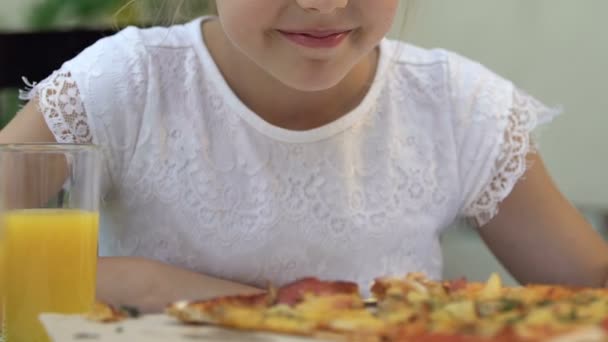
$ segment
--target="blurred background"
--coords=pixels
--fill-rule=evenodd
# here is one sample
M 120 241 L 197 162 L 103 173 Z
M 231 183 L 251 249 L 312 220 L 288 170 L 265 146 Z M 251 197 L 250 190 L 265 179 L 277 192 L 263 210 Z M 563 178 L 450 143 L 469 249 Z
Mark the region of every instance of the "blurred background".
M 483 63 L 551 106 L 562 106 L 565 114 L 540 131 L 540 148 L 546 162 L 560 188 L 581 209 L 597 230 L 607 238 L 608 192 L 608 167 L 607 148 L 608 106 L 608 44 L 606 44 L 608 0 L 573 1 L 569 0 L 462 0 L 456 1 L 425 0 L 415 1 L 404 7 L 392 35 L 424 47 L 440 47 L 452 50 Z M 62 61 L 97 39 L 129 24 L 146 26 L 155 23 L 165 24 L 189 20 L 208 11 L 204 0 L 187 0 L 181 9 L 169 8 L 176 0 L 137 0 L 129 4 L 124 0 L 2 0 L 0 7 L 0 125 L 4 125 L 18 109 L 17 92 L 22 76 L 38 81 L 59 66 Z M 473 230 L 464 225 L 458 225 L 443 237 L 446 265 L 445 276 L 450 278 L 464 275 L 473 280 L 483 280 L 491 271 L 500 271 L 510 283 L 514 282 L 483 245 Z

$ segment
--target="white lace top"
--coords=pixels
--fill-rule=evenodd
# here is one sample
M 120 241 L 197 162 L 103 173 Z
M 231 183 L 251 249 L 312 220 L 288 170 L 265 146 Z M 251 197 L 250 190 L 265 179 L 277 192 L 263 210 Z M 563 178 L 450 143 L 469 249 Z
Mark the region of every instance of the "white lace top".
M 313 275 L 329 279 L 351 279 L 366 287 L 375 276 L 420 271 L 439 279 L 443 271 L 439 235 L 459 216 L 474 218 L 482 225 L 497 213 L 497 204 L 507 196 L 526 167 L 525 155 L 532 149 L 528 134 L 541 122 L 551 119 L 555 113 L 479 64 L 444 50 L 427 50 L 385 39 L 381 44 L 381 61 L 373 85 L 359 107 L 329 125 L 306 131 L 293 131 L 270 125 L 241 103 L 226 83 L 203 42 L 199 19 L 188 24 L 165 28 L 140 29 L 128 28 L 93 45 L 34 88 L 29 97 L 39 97 L 40 109 L 59 142 L 93 142 L 102 146 L 106 156 L 104 183 L 105 197 L 100 248 L 102 255 L 139 256 L 153 258 L 210 275 L 261 286 L 269 280 L 279 284 L 304 276 Z

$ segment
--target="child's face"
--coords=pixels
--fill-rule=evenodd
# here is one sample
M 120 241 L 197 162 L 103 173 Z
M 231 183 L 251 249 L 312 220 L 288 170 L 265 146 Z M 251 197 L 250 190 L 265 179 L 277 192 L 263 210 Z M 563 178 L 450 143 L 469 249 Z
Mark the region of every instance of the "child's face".
M 333 87 L 343 79 L 351 69 L 369 55 L 390 29 L 400 0 L 217 0 L 217 8 L 224 32 L 235 47 L 265 71 L 288 86 L 301 91 L 319 91 Z

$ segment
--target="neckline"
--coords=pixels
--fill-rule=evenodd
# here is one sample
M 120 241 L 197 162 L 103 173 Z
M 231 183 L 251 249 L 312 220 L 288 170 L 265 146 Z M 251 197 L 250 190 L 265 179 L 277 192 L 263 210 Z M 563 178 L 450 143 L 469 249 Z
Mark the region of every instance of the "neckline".
M 312 143 L 327 139 L 346 130 L 362 120 L 367 115 L 371 115 L 384 83 L 382 81 L 389 62 L 387 40 L 383 39 L 379 46 L 379 56 L 377 70 L 370 88 L 359 105 L 349 112 L 337 119 L 325 125 L 309 130 L 292 130 L 276 126 L 264 120 L 241 101 L 228 84 L 211 55 L 204 38 L 202 30 L 202 22 L 213 18 L 208 16 L 196 19 L 190 23 L 191 38 L 193 39 L 193 45 L 200 60 L 206 71 L 208 79 L 213 82 L 218 89 L 226 103 L 239 117 L 261 133 L 272 139 L 288 143 Z

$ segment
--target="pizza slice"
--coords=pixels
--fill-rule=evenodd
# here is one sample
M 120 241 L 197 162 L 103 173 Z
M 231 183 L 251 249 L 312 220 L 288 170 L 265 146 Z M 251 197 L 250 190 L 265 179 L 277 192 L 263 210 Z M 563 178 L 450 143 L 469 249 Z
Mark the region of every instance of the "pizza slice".
M 277 289 L 270 289 L 267 293 L 249 296 L 232 296 L 196 302 L 180 302 L 172 304 L 167 310 L 168 314 L 186 323 L 207 323 L 236 329 L 271 332 L 307 336 L 320 336 L 338 339 L 354 339 L 370 341 L 377 340 L 385 327 L 385 323 L 373 315 L 365 306 L 356 284 L 348 282 L 327 282 L 312 278 L 306 278 Z
M 101 323 L 113 323 L 122 321 L 133 317 L 137 317 L 139 313 L 135 310 L 130 308 L 122 308 L 118 309 L 112 306 L 105 303 L 100 302 L 96 302 L 93 306 L 91 310 L 85 314 L 85 318 L 89 320 Z

